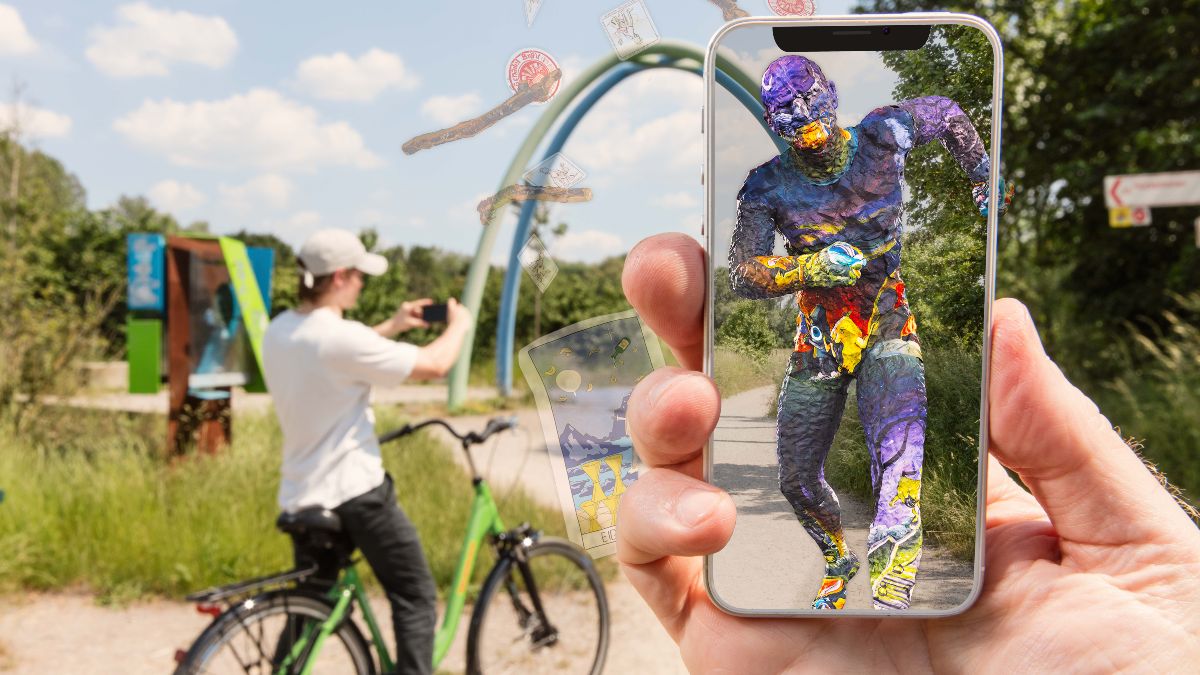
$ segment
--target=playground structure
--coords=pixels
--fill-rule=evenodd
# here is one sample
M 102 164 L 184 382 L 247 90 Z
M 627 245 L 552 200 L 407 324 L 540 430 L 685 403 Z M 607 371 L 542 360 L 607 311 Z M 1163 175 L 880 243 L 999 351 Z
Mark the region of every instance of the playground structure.
M 169 392 L 167 450 L 170 455 L 180 454 L 193 445 L 213 454 L 231 440 L 231 387 L 241 385 L 249 391 L 264 391 L 261 378 L 261 342 L 269 317 L 271 276 L 274 252 L 267 248 L 247 248 L 240 240 L 224 237 L 170 236 L 155 234 L 132 234 L 127 237 L 128 289 L 127 349 L 130 393 L 157 393 L 161 385 L 164 361 Z
M 518 183 L 530 165 L 535 152 L 559 118 L 566 116 L 543 151 L 541 161 L 560 151 L 579 123 L 599 100 L 621 81 L 637 73 L 658 68 L 667 68 L 702 75 L 704 54 L 700 47 L 675 41 L 661 41 L 625 62 L 613 54 L 595 63 L 573 81 L 563 86 L 534 125 L 500 181 L 500 188 Z M 520 252 L 529 236 L 536 202 L 522 202 L 511 246 L 507 271 L 504 280 L 497 325 L 496 358 L 497 385 L 500 395 L 508 396 L 512 390 L 514 339 L 516 306 L 521 278 Z M 493 225 L 502 211 L 497 210 L 482 230 L 475 255 L 468 272 L 463 297 L 464 304 L 478 315 L 498 228 Z M 762 106 L 758 98 L 758 78 L 750 76 L 719 54 L 716 60 L 716 80 L 765 126 Z M 448 405 L 453 410 L 460 408 L 465 398 L 473 348 L 474 328 L 467 335 L 464 348 L 450 375 Z M 781 151 L 785 149 L 780 140 L 770 133 Z

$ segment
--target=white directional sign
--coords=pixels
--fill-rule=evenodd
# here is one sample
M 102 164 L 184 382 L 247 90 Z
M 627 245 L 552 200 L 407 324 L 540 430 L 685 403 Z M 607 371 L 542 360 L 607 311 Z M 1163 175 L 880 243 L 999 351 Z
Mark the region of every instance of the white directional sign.
M 1170 172 L 1112 176 L 1106 176 L 1104 180 L 1104 194 L 1108 209 L 1136 206 L 1147 207 L 1182 206 L 1200 204 L 1200 171 Z

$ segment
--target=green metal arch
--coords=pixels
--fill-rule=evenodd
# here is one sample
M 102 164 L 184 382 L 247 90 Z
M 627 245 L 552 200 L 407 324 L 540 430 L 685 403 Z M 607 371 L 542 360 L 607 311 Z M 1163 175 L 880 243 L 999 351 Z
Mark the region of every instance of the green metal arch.
M 563 86 L 534 125 L 501 179 L 498 189 L 517 183 L 525 171 L 531 158 L 554 124 L 573 102 L 594 82 L 622 62 L 614 53 L 596 62 L 573 81 Z M 475 254 L 467 274 L 462 301 L 477 318 L 480 309 L 492 252 L 498 229 L 492 223 L 502 211 L 498 210 L 482 230 Z M 462 351 L 450 374 L 449 381 L 448 407 L 452 410 L 459 409 L 465 399 L 476 326 L 472 326 L 467 333 Z M 661 41 L 642 52 L 632 60 L 651 64 L 661 55 L 680 62 L 693 61 L 697 70 L 702 67 L 704 56 L 702 50 L 693 45 L 675 41 Z M 757 91 L 759 81 L 719 54 L 716 58 L 718 68 L 728 74 L 747 91 Z

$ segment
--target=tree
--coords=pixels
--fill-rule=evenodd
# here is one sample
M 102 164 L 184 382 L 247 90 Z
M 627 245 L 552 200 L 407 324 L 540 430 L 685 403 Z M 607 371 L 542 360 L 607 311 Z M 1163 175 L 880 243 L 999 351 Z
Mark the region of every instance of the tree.
M 875 0 L 862 3 L 871 11 L 959 10 L 985 16 L 1000 30 L 1005 49 L 1004 174 L 1016 184 L 1017 195 L 1001 226 L 998 287 L 1027 301 L 1051 352 L 1072 371 L 1098 380 L 1113 376 L 1116 361 L 1105 356 L 1114 339 L 1112 328 L 1128 321 L 1160 328 L 1173 295 L 1200 287 L 1200 252 L 1190 244 L 1195 208 L 1155 209 L 1153 227 L 1118 231 L 1109 227 L 1101 186 L 1105 175 L 1200 168 L 1200 46 L 1200 0 L 1068 0 L 1034 3 L 1012 0 L 960 0 L 948 3 L 923 0 Z M 955 91 L 969 78 L 982 78 L 978 49 L 962 42 L 934 50 L 940 57 L 925 67 L 900 59 L 898 93 Z M 910 177 L 921 170 L 910 163 Z

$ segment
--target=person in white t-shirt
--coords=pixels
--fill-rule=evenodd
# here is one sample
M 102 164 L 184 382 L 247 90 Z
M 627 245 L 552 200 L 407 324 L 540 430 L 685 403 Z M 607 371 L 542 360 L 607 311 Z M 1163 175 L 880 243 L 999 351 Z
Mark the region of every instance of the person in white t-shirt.
M 391 478 L 383 469 L 370 402 L 371 387 L 397 385 L 408 380 L 444 377 L 456 360 L 472 320 L 470 311 L 453 299 L 448 300 L 447 325 L 441 336 L 422 347 L 390 339 L 410 329 L 429 325 L 420 316 L 429 299 L 404 302 L 391 318 L 373 327 L 344 318 L 343 312 L 354 306 L 363 287 L 364 275 L 384 274 L 389 261 L 367 251 L 357 236 L 346 230 L 328 229 L 315 232 L 303 245 L 298 256 L 301 267 L 300 306 L 274 317 L 266 331 L 262 343 L 264 379 L 274 402 L 283 437 L 282 478 L 278 498 L 282 510 L 291 513 L 313 507 L 333 510 L 340 518 L 344 534 L 361 551 L 382 584 L 392 608 L 397 645 L 397 673 L 430 673 L 436 620 L 436 589 L 415 528 L 397 503 Z M 312 560 L 312 552 L 296 550 L 297 561 Z

